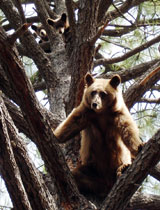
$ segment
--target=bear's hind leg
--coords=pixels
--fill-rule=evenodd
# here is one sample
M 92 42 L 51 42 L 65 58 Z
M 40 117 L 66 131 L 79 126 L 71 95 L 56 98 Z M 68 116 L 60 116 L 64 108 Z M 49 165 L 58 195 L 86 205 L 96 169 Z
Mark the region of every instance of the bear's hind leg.
M 77 184 L 79 190 L 83 195 L 87 195 L 92 194 L 96 195 L 100 197 L 107 195 L 107 194 L 111 188 L 108 187 L 106 180 L 97 173 L 96 168 L 95 170 L 92 166 L 84 165 L 80 165 L 76 167 L 72 172 L 73 175 Z

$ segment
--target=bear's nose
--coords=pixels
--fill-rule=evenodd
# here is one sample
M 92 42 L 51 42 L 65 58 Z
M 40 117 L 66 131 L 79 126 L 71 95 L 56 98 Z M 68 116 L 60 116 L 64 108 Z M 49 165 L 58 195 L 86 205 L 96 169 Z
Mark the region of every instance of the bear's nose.
M 98 107 L 97 106 L 97 103 L 93 103 L 92 106 L 94 108 Z

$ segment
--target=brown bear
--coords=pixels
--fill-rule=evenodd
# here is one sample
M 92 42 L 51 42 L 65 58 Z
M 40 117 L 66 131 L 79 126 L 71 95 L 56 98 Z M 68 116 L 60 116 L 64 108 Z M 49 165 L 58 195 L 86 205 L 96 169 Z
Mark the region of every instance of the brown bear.
M 110 79 L 94 79 L 90 74 L 86 74 L 85 79 L 86 88 L 85 86 L 82 100 L 79 106 L 74 109 L 64 122 L 61 123 L 54 132 L 55 136 L 59 139 L 59 142 L 65 142 L 77 134 L 81 131 L 81 144 L 80 155 L 81 161 L 73 172 L 74 177 L 77 183 L 80 192 L 84 194 L 89 193 L 93 193 L 102 196 L 107 194 L 116 180 L 117 176 L 121 175 L 122 170 L 127 166 L 130 165 L 138 152 L 139 147 L 142 143 L 139 137 L 138 129 L 129 112 L 124 102 L 122 94 L 118 87 L 121 81 L 120 75 L 115 75 Z

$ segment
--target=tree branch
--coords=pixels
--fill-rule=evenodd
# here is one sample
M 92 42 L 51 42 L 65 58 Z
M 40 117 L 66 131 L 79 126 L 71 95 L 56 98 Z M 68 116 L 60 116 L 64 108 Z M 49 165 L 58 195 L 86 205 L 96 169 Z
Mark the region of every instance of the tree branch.
M 146 98 L 142 98 L 137 102 L 145 103 L 143 102 L 148 103 L 153 103 L 160 104 L 160 98 L 154 99 Z
M 144 209 L 149 210 L 159 210 L 160 208 L 160 196 L 156 195 L 146 194 L 137 192 L 137 193 L 134 194 L 131 199 L 129 203 L 129 206 L 125 209 L 128 210 Z
M 125 13 L 126 13 L 126 12 L 135 6 L 139 5 L 144 2 L 149 0 L 129 0 L 125 1 L 119 8 L 118 6 L 118 10 L 116 9 L 112 11 L 107 13 L 105 17 L 105 19 L 109 20 L 110 21 L 111 21 L 117 18 L 118 17 L 122 16 L 120 15 Z
M 22 23 L 25 23 L 26 21 L 25 16 L 23 10 L 23 8 L 20 0 L 14 0 L 16 7 L 17 7 L 22 20 Z
M 137 28 L 149 26 L 159 26 L 160 24 L 160 20 L 158 17 L 157 19 L 141 20 L 135 23 L 133 24 L 135 25 L 119 25 L 111 24 L 108 26 L 114 26 L 115 28 L 117 27 L 118 29 L 108 29 L 104 30 L 103 35 L 105 36 L 120 37 L 135 30 Z M 119 28 L 121 27 L 122 29 Z
M 129 69 L 124 69 L 117 71 L 111 71 L 101 75 L 99 77 L 107 79 L 107 78 L 111 78 L 115 73 L 120 75 L 122 82 L 122 83 L 128 81 L 132 79 L 137 79 L 135 78 L 142 76 L 146 71 L 147 73 L 148 69 L 154 67 L 152 66 L 156 64 L 156 63 L 160 61 L 160 59 L 156 59 L 145 63 L 142 63 L 133 67 Z
M 13 34 L 8 37 L 8 39 L 11 45 L 13 45 L 15 43 L 16 39 L 20 38 L 20 36 L 22 36 L 27 30 L 29 26 L 30 28 L 31 24 L 27 23 L 24 23 L 21 27 L 16 30 Z
M 152 170 L 151 168 L 150 175 L 152 176 L 158 180 L 160 181 L 160 164 L 157 164 Z
M 40 22 L 40 20 L 38 16 L 34 16 L 32 17 L 26 18 L 26 22 L 29 23 L 36 23 Z M 10 23 L 8 24 L 3 25 L 3 27 L 5 31 L 9 31 L 9 30 L 13 29 L 12 23 L 11 25 Z
M 109 1 L 103 0 L 101 0 L 99 4 L 98 12 L 97 23 L 99 23 L 103 21 L 104 19 L 105 14 L 109 8 L 113 1 L 114 0 L 107 0 Z
M 150 78 L 145 84 L 141 84 L 141 82 L 142 82 L 146 79 L 147 75 L 148 75 L 152 72 L 158 67 L 159 69 L 160 63 L 160 62 L 157 62 L 156 64 L 147 71 L 145 75 L 144 75 L 140 78 L 132 85 L 128 88 L 124 95 L 125 100 L 126 104 L 127 105 L 129 109 L 138 101 L 140 100 L 140 99 L 147 90 L 148 90 L 159 80 L 160 76 L 160 71 L 159 71 Z
M 7 38 L 1 28 L 0 33 L 0 48 L 2 49 L 0 52 L 0 57 L 2 64 L 3 68 L 4 68 L 8 78 L 14 91 L 19 99 L 22 112 L 25 117 L 29 127 L 34 134 L 36 140 L 35 142 L 39 150 L 47 168 L 51 175 L 54 183 L 57 188 L 58 192 L 61 206 L 65 205 L 76 209 L 81 203 L 84 208 L 89 207 L 87 208 L 91 209 L 89 203 L 85 200 L 83 196 L 80 195 L 69 170 L 64 159 L 64 157 L 57 143 L 57 141 L 53 134 L 51 126 L 48 119 L 47 120 L 40 105 L 37 100 L 30 82 L 26 76 L 24 70 L 16 52 L 14 49 L 8 46 Z
M 8 129 L 10 138 L 13 141 L 11 142 L 15 158 L 19 168 L 23 183 L 29 199 L 32 208 L 34 209 L 38 209 L 47 210 L 45 209 L 53 210 L 53 198 L 50 194 L 40 174 L 30 159 L 30 158 L 28 154 L 26 146 L 23 142 L 23 139 L 19 136 L 18 135 L 17 129 L 16 129 L 12 120 L 8 113 L 3 101 L 2 102 L 2 97 L 1 99 L 1 103 L 3 107 L 3 109 L 4 115 L 7 120 L 6 121 L 6 125 Z M 33 197 L 37 197 L 34 200 Z
M 158 36 L 155 38 L 154 38 L 151 40 L 141 45 L 121 56 L 109 59 L 100 59 L 96 61 L 95 62 L 95 66 L 102 65 L 104 65 L 116 63 L 123 61 L 128 58 L 146 49 L 156 43 L 160 41 L 160 35 Z

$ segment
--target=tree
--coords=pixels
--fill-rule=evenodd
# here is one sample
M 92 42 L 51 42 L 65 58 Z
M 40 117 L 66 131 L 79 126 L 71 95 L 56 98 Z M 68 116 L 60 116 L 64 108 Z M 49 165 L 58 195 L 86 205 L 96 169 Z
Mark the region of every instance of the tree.
M 159 118 L 159 107 L 160 100 L 157 93 L 160 89 L 159 81 L 160 77 L 160 63 L 157 44 L 160 40 L 159 29 L 160 19 L 158 15 L 159 7 L 159 1 L 141 0 L 111 1 L 101 0 L 91 1 L 81 0 L 77 1 L 65 0 L 46 1 L 42 0 L 0 0 L 0 8 L 3 13 L 1 17 L 0 40 L 0 87 L 1 91 L 0 102 L 0 173 L 5 182 L 15 209 L 93 209 L 97 208 L 89 200 L 79 193 L 68 166 L 73 167 L 76 160 L 80 137 L 76 137 L 67 144 L 60 147 L 52 131 L 80 101 L 84 89 L 83 78 L 87 71 L 94 74 L 101 72 L 101 77 L 108 78 L 116 72 L 122 77 L 124 96 L 128 108 L 132 110 L 136 109 L 136 117 L 140 116 L 138 112 L 145 110 L 150 115 L 154 113 Z M 147 195 L 143 193 L 133 195 L 148 174 L 160 180 L 160 172 L 159 165 L 155 166 L 160 161 L 160 132 L 159 128 L 146 144 L 133 163 L 117 181 L 111 191 L 100 205 L 102 209 L 160 209 L 159 196 Z M 23 133 L 35 143 L 43 160 L 48 175 L 42 174 L 35 166 L 28 154 L 24 139 L 20 136 L 19 132 Z M 67 11 L 70 25 L 69 36 L 67 40 L 62 39 L 62 35 L 56 32 L 54 28 L 49 26 L 46 21 L 49 17 L 54 19 Z M 31 32 L 30 27 L 31 23 L 42 23 L 50 40 L 39 44 Z M 26 74 L 22 60 L 24 56 L 31 58 L 38 70 L 29 78 Z M 35 94 L 39 90 L 45 91 L 49 104 L 49 110 L 40 104 Z M 28 17 L 26 12 L 32 3 L 36 15 Z M 156 69 L 154 75 L 146 80 L 146 76 Z M 103 50 L 107 50 L 108 58 L 104 54 Z M 149 113 L 146 107 L 153 110 Z M 14 28 L 14 32 L 9 31 Z M 155 124 L 159 122 L 155 120 Z

